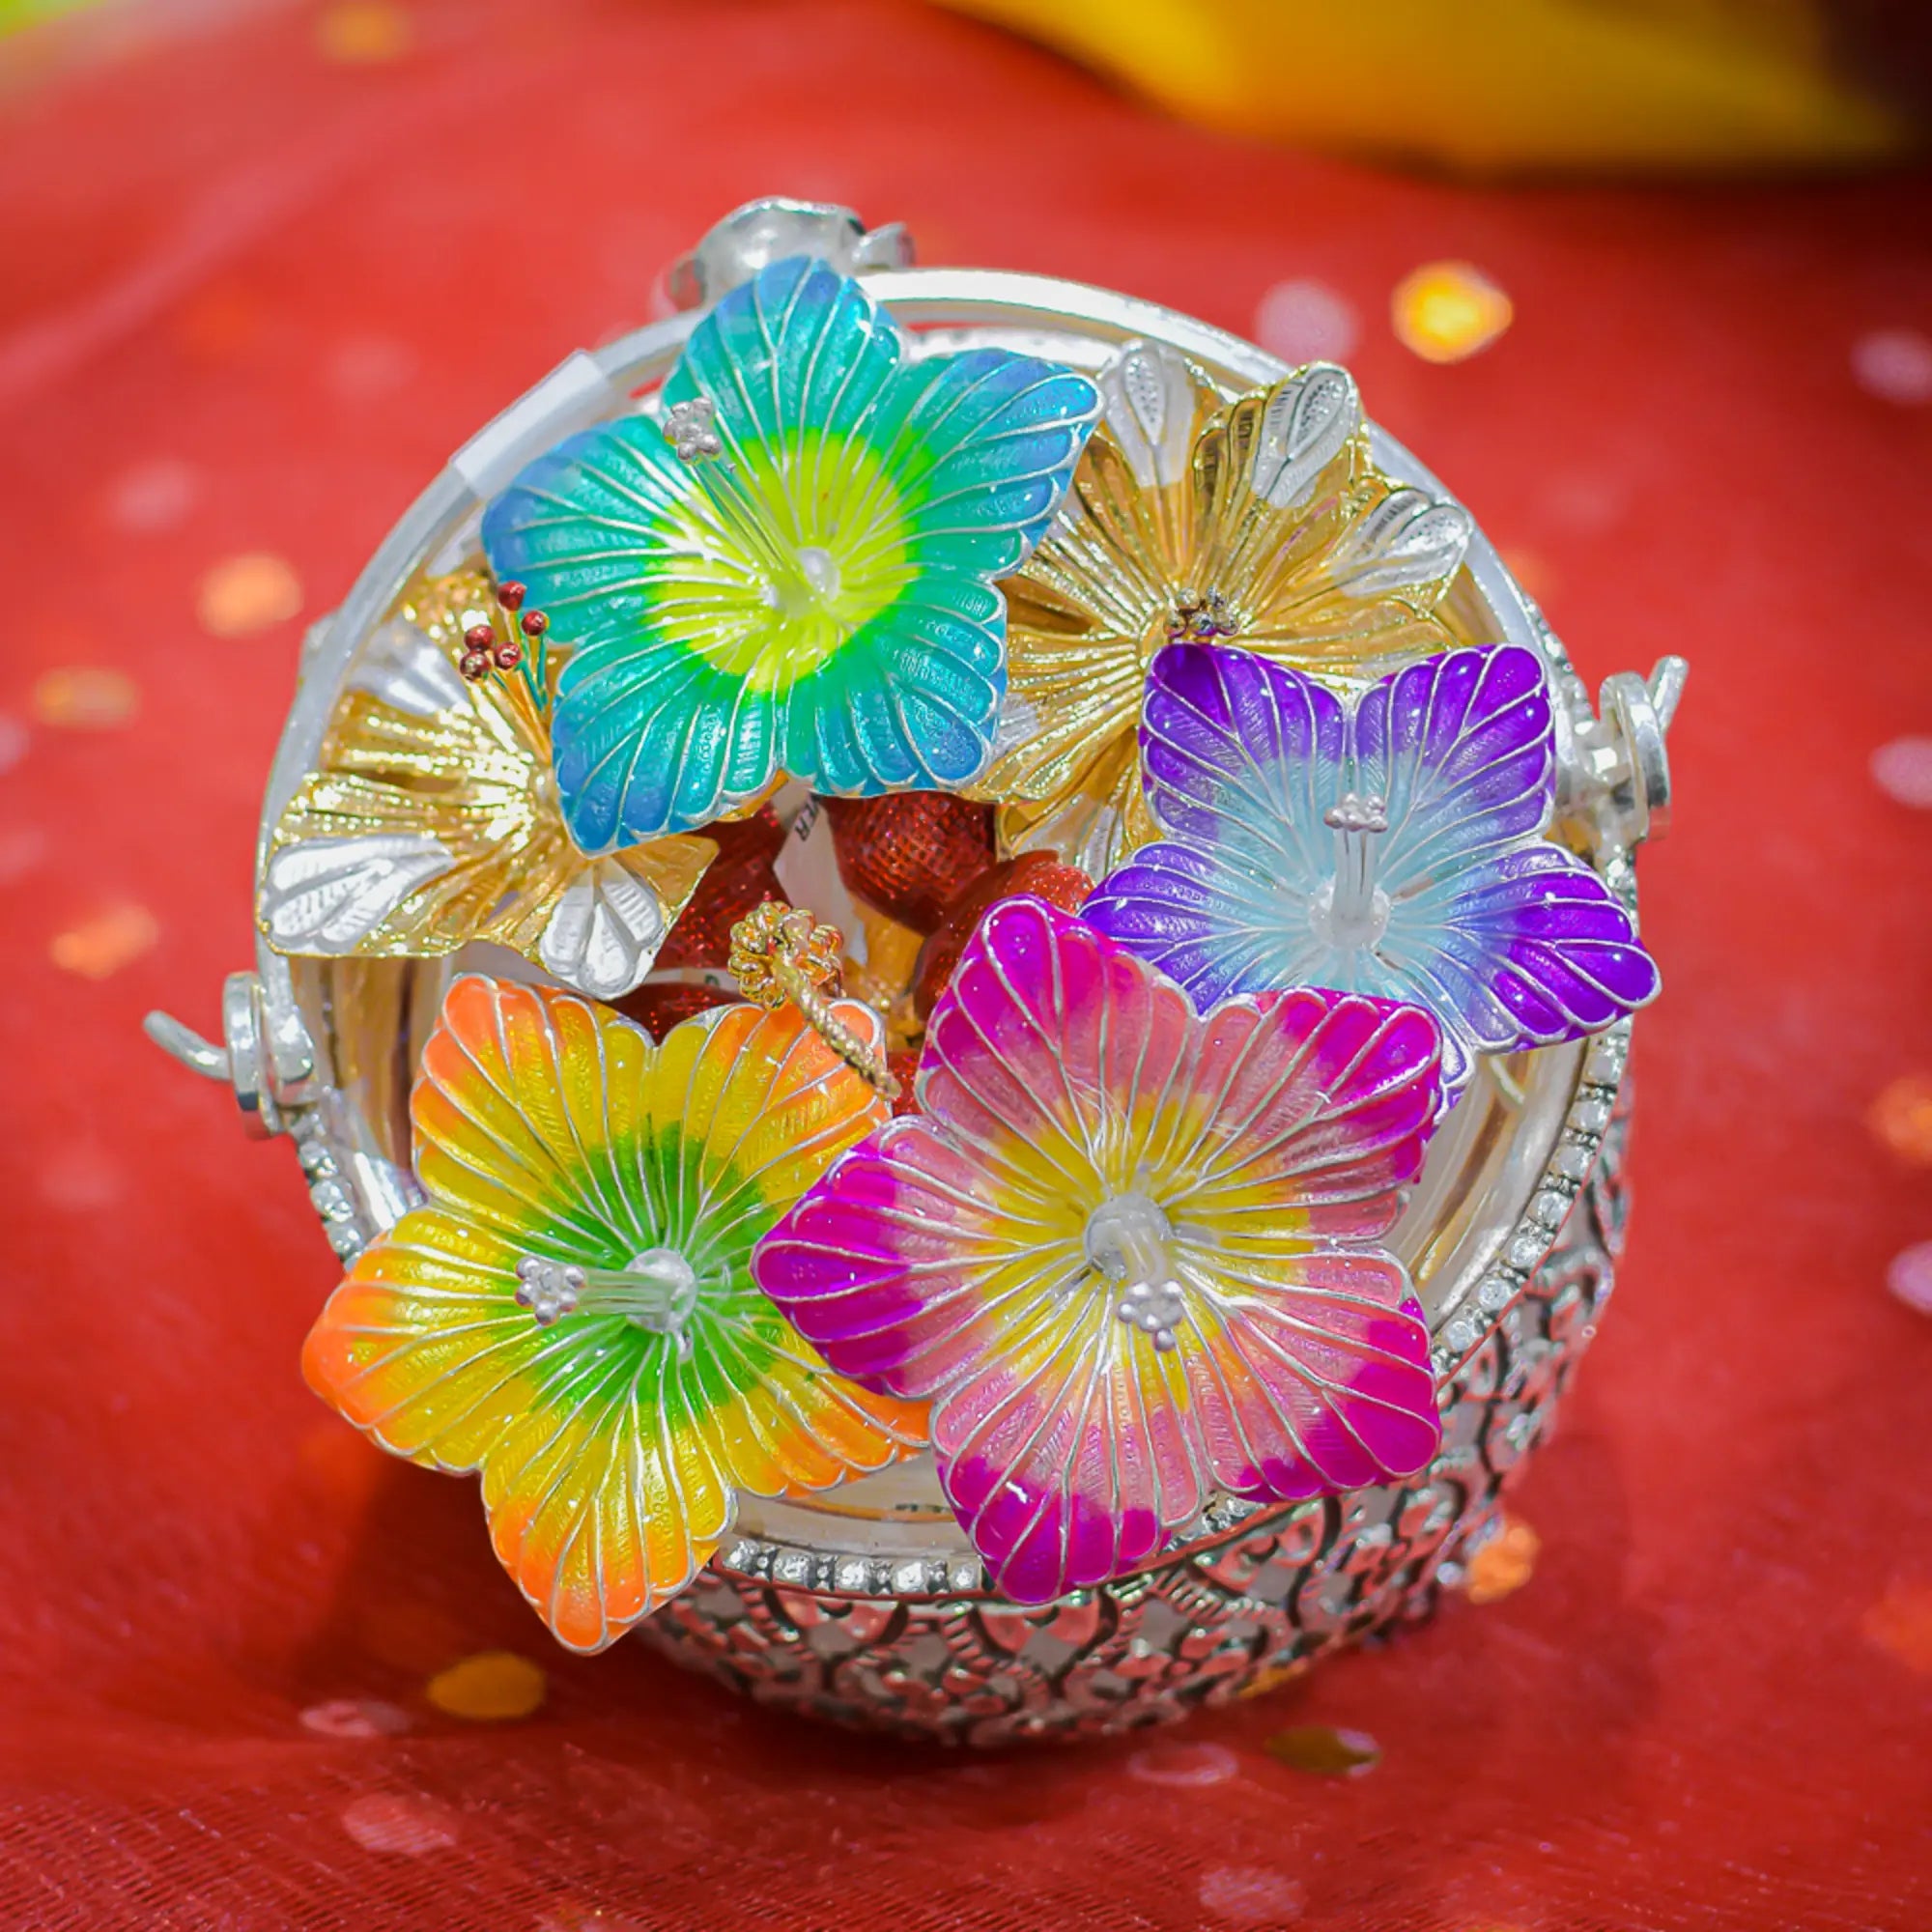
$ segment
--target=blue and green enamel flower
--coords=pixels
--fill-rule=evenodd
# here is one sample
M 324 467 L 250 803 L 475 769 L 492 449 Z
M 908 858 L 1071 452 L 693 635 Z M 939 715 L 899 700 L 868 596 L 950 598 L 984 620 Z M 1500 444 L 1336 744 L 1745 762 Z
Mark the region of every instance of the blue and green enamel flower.
M 552 725 L 557 785 L 572 837 L 589 853 L 699 826 L 756 799 L 783 773 L 841 797 L 966 783 L 987 763 L 1005 683 L 1006 604 L 996 582 L 1025 561 L 1056 512 L 1099 408 L 1096 387 L 1074 370 L 996 348 L 912 359 L 904 333 L 859 285 L 818 261 L 781 260 L 725 297 L 697 327 L 663 393 L 665 419 L 631 415 L 573 436 L 529 465 L 487 510 L 483 544 L 497 580 L 520 579 L 569 652 Z

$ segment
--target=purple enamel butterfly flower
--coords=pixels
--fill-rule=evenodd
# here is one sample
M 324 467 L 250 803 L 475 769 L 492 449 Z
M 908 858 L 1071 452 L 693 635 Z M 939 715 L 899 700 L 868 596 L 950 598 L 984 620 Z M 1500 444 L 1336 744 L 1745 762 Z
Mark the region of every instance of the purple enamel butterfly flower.
M 1586 863 L 1545 836 L 1554 810 L 1553 712 L 1540 659 L 1520 645 L 1457 650 L 1413 664 L 1371 686 L 1353 706 L 1310 676 L 1235 648 L 1177 643 L 1156 655 L 1147 690 L 1140 743 L 1149 805 L 1164 836 L 1108 877 L 1083 908 L 1083 917 L 1179 981 L 1204 1009 L 1231 995 L 1306 984 L 1406 1002 L 1431 1011 L 1444 1032 L 1443 1078 L 1452 1093 L 1468 1082 L 1476 1056 L 1547 1045 L 1597 1032 L 1656 996 L 1660 976 L 1622 905 Z

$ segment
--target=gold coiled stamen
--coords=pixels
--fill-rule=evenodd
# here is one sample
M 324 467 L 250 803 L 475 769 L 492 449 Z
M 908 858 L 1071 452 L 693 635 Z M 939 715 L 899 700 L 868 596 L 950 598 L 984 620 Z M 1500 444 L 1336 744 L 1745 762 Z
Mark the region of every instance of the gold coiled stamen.
M 810 911 L 793 908 L 779 899 L 762 902 L 733 925 L 727 965 L 745 998 L 770 1009 L 789 999 L 836 1054 L 890 1102 L 899 1098 L 900 1085 L 888 1066 L 884 1047 L 860 1037 L 839 1018 L 823 989 L 837 980 L 842 956 L 842 935 L 837 926 L 816 923 Z

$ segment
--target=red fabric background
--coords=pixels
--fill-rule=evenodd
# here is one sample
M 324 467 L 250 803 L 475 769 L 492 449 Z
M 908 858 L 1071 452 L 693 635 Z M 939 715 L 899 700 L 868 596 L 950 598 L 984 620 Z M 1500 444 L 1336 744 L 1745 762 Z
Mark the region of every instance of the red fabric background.
M 1863 1124 L 1875 1091 L 1932 1061 L 1925 996 L 1928 823 L 1871 784 L 1870 749 L 1932 722 L 1925 611 L 1932 414 L 1861 393 L 1847 353 L 1866 329 L 1932 326 L 1924 181 L 1718 191 L 1463 190 L 1263 151 L 1166 124 L 1053 59 L 963 21 L 879 0 L 669 7 L 601 0 L 424 0 L 403 58 L 360 67 L 323 59 L 309 12 L 248 13 L 14 94 L 0 111 L 0 541 L 6 600 L 0 711 L 30 723 L 26 755 L 0 779 L 0 1922 L 9 1927 L 898 1928 L 1313 1926 L 1372 1932 L 1926 1926 L 1932 1761 L 1932 1326 L 1883 1292 L 1887 1259 L 1932 1230 L 1932 1201 Z M 1527 569 L 1590 678 L 1682 649 L 1696 668 L 1675 737 L 1680 830 L 1643 862 L 1645 911 L 1667 993 L 1637 1030 L 1636 1216 L 1624 1285 L 1567 1419 L 1517 1499 L 1546 1544 L 1531 1586 L 1319 1671 L 1305 1689 L 1205 1718 L 1150 1758 L 1146 1740 L 976 1761 L 848 1739 L 749 1707 L 629 1644 L 595 1662 L 555 1655 L 492 1561 L 471 1487 L 384 1462 L 315 1404 L 296 1372 L 300 1334 L 333 1277 L 286 1149 L 244 1146 L 220 1093 L 172 1069 L 135 1031 L 156 1003 L 210 1027 L 220 974 L 248 960 L 251 832 L 301 626 L 224 640 L 196 625 L 201 573 L 241 551 L 286 555 L 323 611 L 446 453 L 564 352 L 644 316 L 660 267 L 729 206 L 779 189 L 911 221 L 926 258 L 1021 267 L 1119 286 L 1245 330 L 1272 282 L 1318 276 L 1362 314 L 1355 364 L 1372 411 L 1435 466 Z M 1426 367 L 1388 334 L 1386 291 L 1422 259 L 1473 258 L 1517 298 L 1514 329 L 1465 365 Z M 525 1724 L 468 1726 L 423 1701 L 428 1674 L 492 1646 L 543 1660 L 551 1699 Z M 65 730 L 32 722 L 35 679 L 70 664 L 117 666 L 139 680 L 140 715 L 119 730 Z M 126 901 L 154 911 L 159 942 L 100 982 L 51 963 L 52 936 Z M 1262 1743 L 1289 1721 L 1369 1730 L 1385 1754 L 1367 1777 L 1327 1781 L 1276 1763 Z M 116 525 L 132 466 L 185 463 L 200 489 L 167 530 Z M 304 1707 L 369 1696 L 409 1713 L 403 1735 L 335 1741 L 301 1726 Z M 413 1851 L 370 1848 L 400 1818 Z

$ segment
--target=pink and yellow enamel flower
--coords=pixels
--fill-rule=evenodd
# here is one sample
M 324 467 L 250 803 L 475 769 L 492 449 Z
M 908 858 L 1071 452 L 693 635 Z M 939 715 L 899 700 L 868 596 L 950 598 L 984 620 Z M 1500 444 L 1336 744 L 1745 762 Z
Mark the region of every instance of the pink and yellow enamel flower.
M 1440 1442 L 1427 1330 L 1406 1268 L 1383 1245 L 1441 1108 L 1439 1034 L 1415 1008 L 1310 989 L 1230 1000 L 1200 1015 L 1175 982 L 1084 923 L 1035 899 L 1011 898 L 987 915 L 932 1014 L 918 1085 L 922 1114 L 897 1120 L 841 1159 L 757 1246 L 755 1278 L 837 1370 L 905 1399 L 932 1401 L 931 1432 L 943 1489 L 1004 1595 L 1036 1603 L 1123 1574 L 1150 1559 L 1216 1495 L 1294 1500 L 1406 1476 L 1427 1464 Z
M 569 993 L 466 977 L 453 983 L 423 1055 L 412 1105 L 416 1171 L 429 1199 L 362 1253 L 310 1332 L 302 1365 L 312 1387 L 386 1450 L 454 1473 L 479 1472 L 496 1553 L 556 1636 L 573 1650 L 599 1650 L 690 1581 L 730 1527 L 737 1492 L 795 1496 L 880 1468 L 923 1444 L 922 1410 L 840 1380 L 752 1282 L 753 1244 L 830 1164 L 885 1120 L 885 1104 L 791 1009 L 720 1008 L 671 1029 L 661 1044 L 616 1013 Z M 863 1035 L 880 1024 L 866 1008 L 840 1005 L 839 1019 Z

